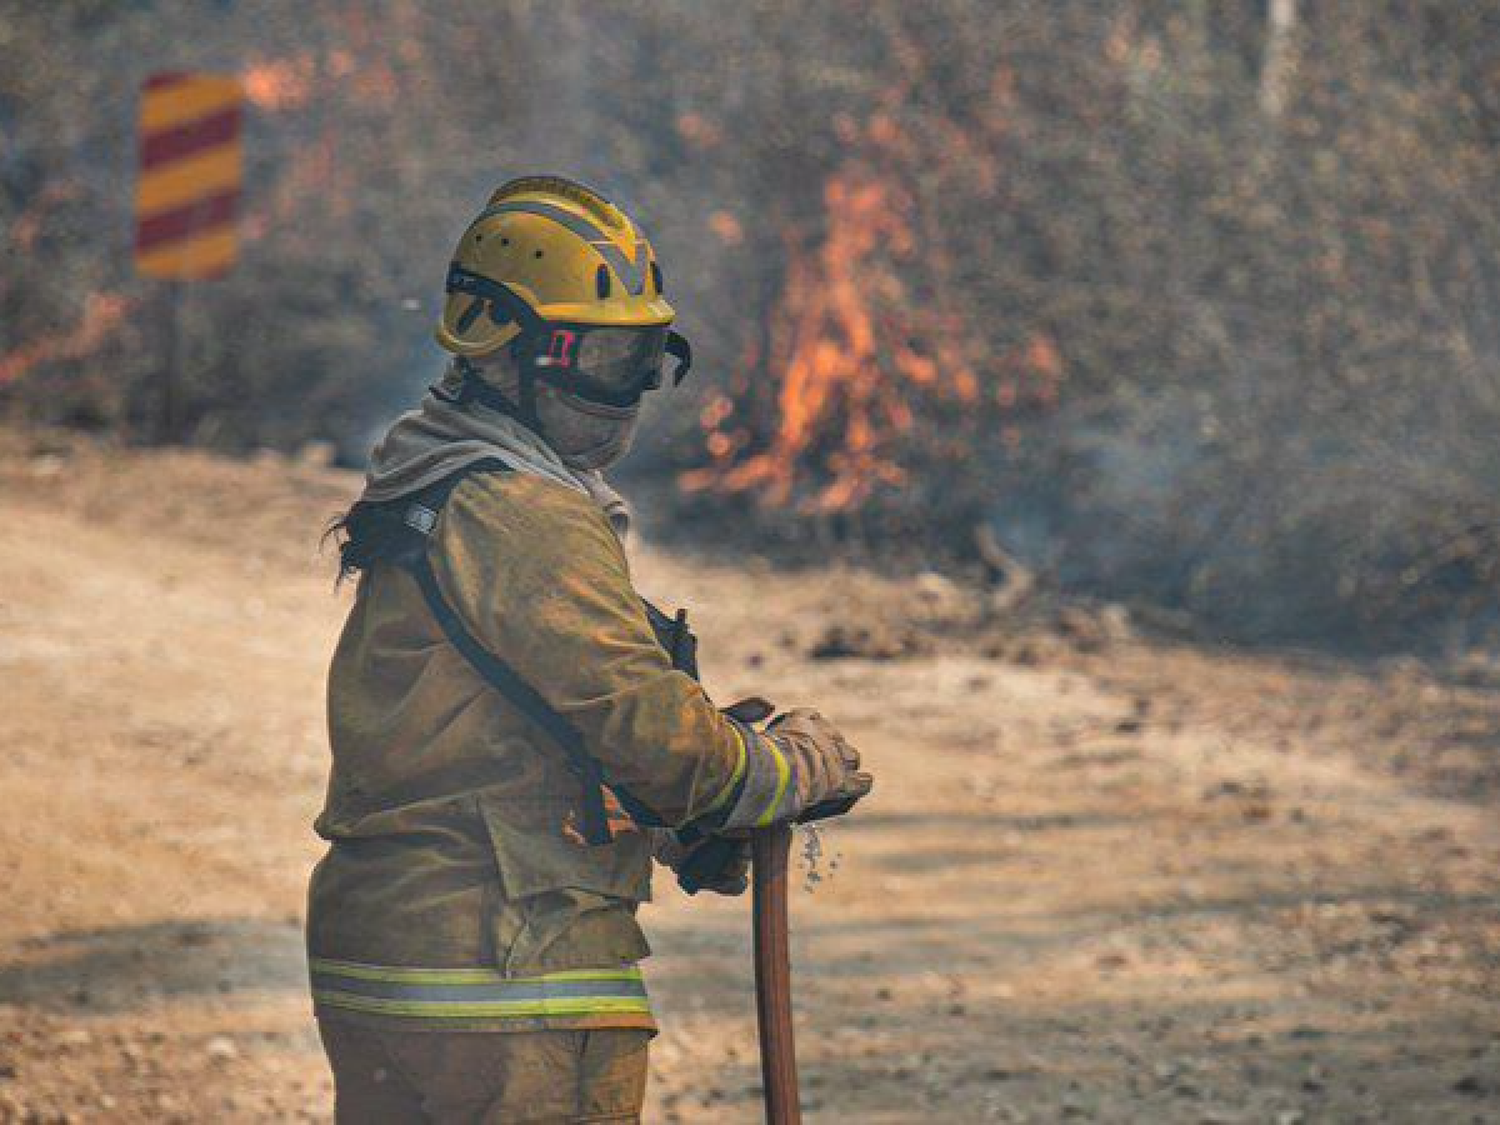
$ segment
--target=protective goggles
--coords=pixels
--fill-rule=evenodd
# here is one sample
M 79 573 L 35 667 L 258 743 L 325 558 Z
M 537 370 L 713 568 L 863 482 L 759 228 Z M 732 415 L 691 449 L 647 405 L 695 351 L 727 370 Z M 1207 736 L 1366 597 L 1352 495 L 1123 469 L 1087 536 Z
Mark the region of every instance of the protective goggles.
M 523 330 L 517 345 L 538 375 L 560 389 L 603 404 L 623 406 L 634 405 L 646 391 L 662 386 L 664 361 L 668 355 L 677 361 L 671 383 L 679 386 L 692 367 L 691 347 L 682 335 L 663 326 L 608 326 L 554 323 L 541 319 L 528 303 L 506 285 L 451 265 L 446 286 L 448 293 L 463 292 L 480 299 L 471 310 L 477 315 L 487 306 L 488 315 L 498 324 L 514 320 Z
M 680 384 L 691 366 L 691 351 L 685 339 L 664 327 L 622 327 L 583 325 L 550 325 L 532 361 L 539 374 L 554 386 L 585 399 L 611 405 L 625 406 L 637 402 L 645 392 L 662 386 L 665 360 L 669 354 L 678 362 L 672 376 L 673 385 Z

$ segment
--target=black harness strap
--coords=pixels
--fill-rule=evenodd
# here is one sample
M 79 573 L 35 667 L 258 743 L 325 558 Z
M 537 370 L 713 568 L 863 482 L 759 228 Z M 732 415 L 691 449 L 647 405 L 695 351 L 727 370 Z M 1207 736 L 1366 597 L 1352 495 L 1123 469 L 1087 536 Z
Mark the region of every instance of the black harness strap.
M 502 694 L 550 737 L 565 752 L 570 767 L 582 784 L 581 833 L 587 843 L 597 845 L 610 842 L 612 838 L 604 801 L 602 769 L 597 760 L 588 753 L 577 730 L 502 660 L 478 643 L 454 612 L 442 594 L 430 563 L 424 555 L 406 566 L 419 585 L 427 605 L 448 639 L 489 685 Z
M 408 505 L 403 516 L 404 525 L 424 538 L 420 549 L 402 553 L 397 560 L 415 578 L 428 607 L 448 640 L 491 687 L 498 691 L 550 737 L 565 754 L 569 767 L 582 785 L 580 833 L 587 844 L 598 846 L 612 842 L 603 790 L 605 783 L 601 763 L 589 753 L 580 732 L 499 656 L 483 646 L 467 628 L 442 593 L 426 551 L 426 543 L 435 528 L 443 504 L 462 480 L 475 472 L 509 468 L 497 459 L 487 459 L 447 477 Z M 662 826 L 665 821 L 621 786 L 611 786 L 611 790 L 632 819 L 643 826 Z M 675 622 L 681 635 L 689 637 L 684 622 Z

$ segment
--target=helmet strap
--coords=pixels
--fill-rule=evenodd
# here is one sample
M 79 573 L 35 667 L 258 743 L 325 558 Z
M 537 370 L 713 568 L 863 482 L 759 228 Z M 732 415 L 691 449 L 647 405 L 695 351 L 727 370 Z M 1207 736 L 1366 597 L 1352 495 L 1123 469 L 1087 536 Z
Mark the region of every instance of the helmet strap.
M 439 400 L 452 405 L 463 406 L 474 403 L 510 416 L 541 436 L 542 430 L 535 408 L 534 375 L 523 366 L 520 375 L 520 403 L 516 402 L 485 379 L 477 366 L 466 357 L 458 357 L 456 363 L 461 379 L 457 393 L 450 393 L 437 383 L 429 389 Z
M 475 402 L 515 418 L 540 436 L 545 436 L 536 409 L 536 343 L 547 335 L 550 326 L 527 303 L 507 285 L 467 270 L 453 262 L 449 269 L 445 287 L 447 293 L 462 292 L 488 302 L 492 319 L 499 323 L 505 318 L 513 321 L 520 332 L 511 345 L 511 353 L 516 358 L 519 386 L 519 403 L 514 401 L 483 379 L 477 367 L 467 359 L 460 357 L 459 362 L 463 380 L 459 394 L 453 401 L 457 404 Z
M 545 437 L 536 407 L 536 386 L 537 376 L 532 362 L 524 359 L 518 366 L 519 391 L 520 397 L 518 420 L 538 434 Z

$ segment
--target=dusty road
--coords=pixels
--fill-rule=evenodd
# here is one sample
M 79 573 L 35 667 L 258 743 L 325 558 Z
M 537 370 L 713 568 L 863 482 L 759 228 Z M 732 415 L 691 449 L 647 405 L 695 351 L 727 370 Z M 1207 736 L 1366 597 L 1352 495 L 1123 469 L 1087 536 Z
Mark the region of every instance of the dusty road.
M 810 1120 L 829 1122 L 1137 1121 L 1148 1122 L 1500 1121 L 1500 703 L 1493 688 L 1444 686 L 1412 666 L 1373 672 L 1122 639 L 1080 645 L 1049 636 L 976 639 L 944 586 L 896 585 L 852 572 L 788 574 L 704 565 L 639 550 L 637 575 L 647 592 L 690 607 L 703 633 L 708 685 L 721 698 L 752 688 L 785 704 L 815 702 L 848 727 L 879 775 L 879 790 L 855 820 L 826 834 L 821 883 L 793 899 L 801 1049 Z M 316 551 L 317 527 L 347 497 L 352 478 L 272 460 L 239 466 L 191 454 L 122 455 L 61 443 L 49 453 L 0 431 L 0 1075 L 0 1121 L 327 1121 L 331 1098 L 305 1000 L 299 917 L 324 772 L 321 697 L 325 660 L 346 603 Z M 655 1045 L 651 1121 L 752 1122 L 759 1118 L 745 902 L 689 902 L 659 879 L 649 977 L 665 1032 Z M 931 651 L 911 658 L 817 660 L 808 655 L 831 622 L 891 618 L 924 615 Z

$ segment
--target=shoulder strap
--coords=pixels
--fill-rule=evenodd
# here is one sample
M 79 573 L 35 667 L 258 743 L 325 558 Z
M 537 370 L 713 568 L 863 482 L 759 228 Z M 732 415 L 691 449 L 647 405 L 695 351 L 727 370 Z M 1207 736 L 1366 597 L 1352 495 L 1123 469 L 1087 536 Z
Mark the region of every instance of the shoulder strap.
M 502 694 L 556 743 L 563 750 L 571 770 L 582 784 L 581 835 L 590 846 L 610 843 L 612 838 L 605 801 L 603 772 L 600 762 L 588 752 L 580 732 L 500 657 L 483 646 L 467 628 L 442 593 L 425 549 L 402 561 L 404 566 L 415 578 L 429 609 L 449 641 L 491 687 Z M 406 525 L 430 540 L 443 505 L 462 480 L 479 471 L 509 470 L 499 459 L 489 459 L 459 471 L 421 494 L 408 505 L 404 518 Z M 626 790 L 616 785 L 611 789 L 627 813 L 639 824 L 658 827 L 665 822 Z

